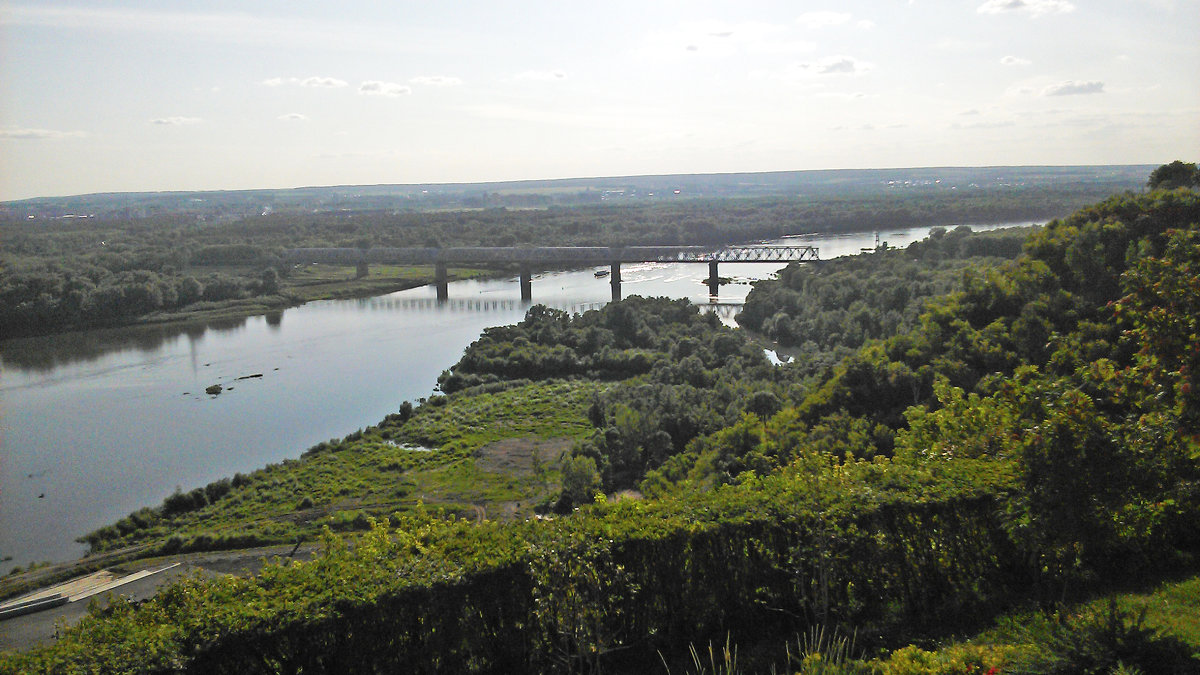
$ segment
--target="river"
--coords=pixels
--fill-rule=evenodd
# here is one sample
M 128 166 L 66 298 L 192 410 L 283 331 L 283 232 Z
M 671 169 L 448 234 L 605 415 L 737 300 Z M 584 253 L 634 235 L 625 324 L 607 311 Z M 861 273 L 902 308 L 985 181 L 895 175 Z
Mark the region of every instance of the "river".
M 405 401 L 429 396 L 439 373 L 453 364 L 485 327 L 518 322 L 527 308 L 515 279 L 451 282 L 448 303 L 437 303 L 434 288 L 424 287 L 361 300 L 315 302 L 276 313 L 200 326 L 133 327 L 0 342 L 0 559 L 0 573 L 32 561 L 65 561 L 86 552 L 74 539 L 146 505 L 155 505 L 177 488 L 187 489 L 297 455 L 312 445 L 378 422 Z M 781 263 L 721 264 L 720 275 L 733 278 L 712 306 L 705 283 L 705 264 L 638 264 L 622 266 L 622 295 L 682 297 L 717 310 L 728 324 L 755 280 L 770 277 Z M 609 282 L 587 270 L 534 275 L 532 301 L 575 312 L 598 308 L 610 299 Z M 823 260 L 874 246 L 874 232 L 849 235 L 811 235 L 779 241 L 818 246 Z M 927 235 L 929 227 L 880 233 L 891 246 L 904 246 Z M 226 388 L 219 396 L 205 395 L 205 388 L 216 383 Z M 972 226 L 976 230 L 1027 224 Z

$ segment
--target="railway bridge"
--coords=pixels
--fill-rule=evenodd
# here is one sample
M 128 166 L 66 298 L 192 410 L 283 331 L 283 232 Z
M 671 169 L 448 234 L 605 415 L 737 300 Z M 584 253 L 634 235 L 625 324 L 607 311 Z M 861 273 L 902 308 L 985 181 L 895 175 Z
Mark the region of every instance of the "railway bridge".
M 520 270 L 521 297 L 524 301 L 532 299 L 532 270 L 563 266 L 608 266 L 613 300 L 621 298 L 621 264 L 651 262 L 678 263 L 708 263 L 709 269 L 708 286 L 712 295 L 717 295 L 719 286 L 718 264 L 724 263 L 819 261 L 819 249 L 811 246 L 754 244 L 716 247 L 689 246 L 567 247 L 460 247 L 438 248 L 301 248 L 288 250 L 285 257 L 290 264 L 315 263 L 362 266 L 378 264 L 433 265 L 435 270 L 435 282 L 438 300 L 448 299 L 448 279 L 447 270 L 450 265 L 518 265 Z

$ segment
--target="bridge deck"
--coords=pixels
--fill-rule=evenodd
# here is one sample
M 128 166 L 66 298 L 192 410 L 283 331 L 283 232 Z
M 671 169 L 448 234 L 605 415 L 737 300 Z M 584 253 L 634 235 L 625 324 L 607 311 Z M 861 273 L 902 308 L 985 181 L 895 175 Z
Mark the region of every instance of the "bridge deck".
M 692 246 L 571 247 L 463 247 L 441 248 L 306 248 L 289 250 L 286 257 L 291 263 L 310 262 L 334 264 L 384 263 L 399 264 L 469 264 L 498 263 L 598 265 L 602 264 L 652 262 L 785 262 L 820 259 L 818 248 L 810 246 L 764 245 L 712 247 Z

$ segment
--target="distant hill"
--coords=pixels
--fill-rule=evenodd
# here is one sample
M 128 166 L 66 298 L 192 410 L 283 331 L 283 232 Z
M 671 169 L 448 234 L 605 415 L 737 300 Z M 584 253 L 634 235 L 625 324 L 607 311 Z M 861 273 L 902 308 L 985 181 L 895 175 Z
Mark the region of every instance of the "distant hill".
M 477 183 L 368 185 L 221 191 L 105 193 L 0 202 L 0 219 L 117 218 L 142 218 L 169 214 L 216 221 L 273 213 L 400 211 L 487 208 L 543 208 L 562 206 L 641 203 L 683 199 L 718 199 L 774 196 L 796 198 L 871 196 L 898 190 L 927 191 L 1027 189 L 1085 187 L 1096 190 L 1098 195 L 1142 188 L 1153 165 L 1115 165 L 1105 166 L 1015 167 L 958 167 L 797 171 L 578 178 Z

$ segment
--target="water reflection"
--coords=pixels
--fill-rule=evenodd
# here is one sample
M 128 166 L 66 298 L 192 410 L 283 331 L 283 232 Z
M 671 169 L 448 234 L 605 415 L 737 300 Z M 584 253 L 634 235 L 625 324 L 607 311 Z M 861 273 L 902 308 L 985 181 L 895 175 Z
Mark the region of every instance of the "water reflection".
M 151 355 L 184 336 L 191 342 L 202 340 L 206 334 L 231 334 L 243 329 L 250 317 L 235 317 L 184 324 L 178 324 L 99 329 L 46 336 L 13 339 L 0 342 L 0 366 L 35 372 L 47 372 L 75 365 L 94 362 L 114 353 L 139 353 Z M 279 325 L 283 313 L 279 313 L 275 326 Z
M 0 366 L 27 371 L 31 374 L 46 373 L 76 365 L 93 363 L 113 354 L 136 354 L 152 356 L 182 338 L 186 338 L 194 361 L 197 344 L 208 338 L 235 335 L 245 330 L 252 317 L 237 317 L 183 324 L 125 327 L 10 340 L 0 343 Z M 501 298 L 452 298 L 442 301 L 434 297 L 411 297 L 388 295 L 352 301 L 354 305 L 365 310 L 401 313 L 438 311 L 442 312 L 510 315 L 516 311 L 524 312 L 532 305 L 539 304 L 571 313 L 581 313 L 602 308 L 608 301 L 578 302 L 560 299 L 549 299 L 543 302 Z M 724 319 L 732 319 L 743 303 L 737 301 L 719 301 L 711 299 L 702 308 L 716 313 Z M 285 310 L 262 314 L 265 324 L 272 333 L 281 332 Z

